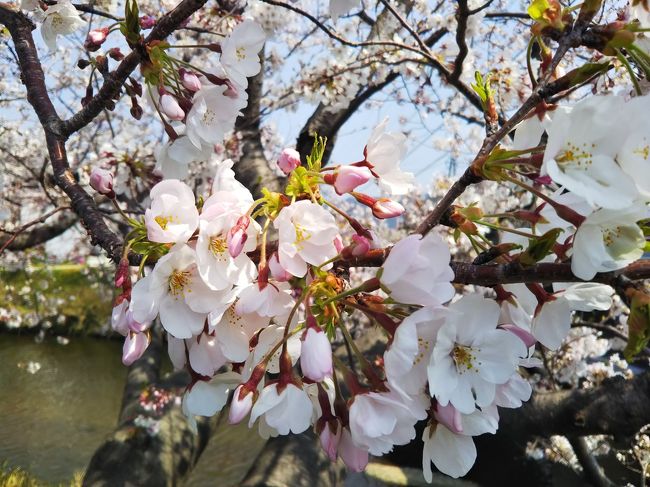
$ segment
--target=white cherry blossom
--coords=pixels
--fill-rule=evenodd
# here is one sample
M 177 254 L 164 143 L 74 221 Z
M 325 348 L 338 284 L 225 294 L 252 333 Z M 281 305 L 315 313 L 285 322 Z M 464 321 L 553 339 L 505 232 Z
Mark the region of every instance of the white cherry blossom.
M 472 437 L 487 433 L 495 433 L 498 425 L 498 414 L 496 407 L 492 406 L 468 415 L 464 414 L 460 415 L 460 425 L 462 432 L 454 432 L 443 423 L 439 423 L 427 426 L 423 433 L 422 439 L 424 443 L 423 454 L 423 474 L 427 482 L 432 482 L 433 478 L 431 467 L 432 462 L 439 471 L 454 478 L 462 477 L 470 470 L 476 459 L 477 453 Z
M 430 400 L 424 395 L 419 395 L 407 398 L 389 390 L 389 392 L 372 392 L 356 395 L 349 407 L 349 413 L 350 429 L 353 442 L 358 446 L 369 451 L 372 455 L 380 455 L 390 452 L 394 445 L 401 445 L 406 444 L 416 437 L 415 425 L 417 421 L 426 418 L 426 410 Z
M 44 13 L 44 18 L 41 27 L 41 34 L 44 42 L 51 51 L 55 51 L 57 47 L 57 38 L 60 34 L 64 36 L 71 34 L 85 25 L 87 23 L 81 18 L 79 13 L 69 0 L 60 0 L 52 5 L 48 5 L 47 9 Z
M 406 153 L 406 138 L 403 134 L 384 132 L 388 123 L 388 117 L 383 122 L 378 125 L 373 131 L 367 143 L 365 153 L 365 159 L 370 165 L 372 170 L 378 177 L 378 183 L 381 189 L 393 195 L 401 195 L 406 194 L 413 188 L 414 176 L 412 173 L 404 172 L 400 169 L 399 163 L 404 157 Z
M 228 231 L 236 224 L 241 215 L 236 212 L 228 212 L 208 220 L 202 215 L 199 224 L 199 233 L 196 246 L 197 262 L 200 274 L 207 286 L 218 291 L 236 285 L 244 285 L 248 283 L 254 278 L 256 271 L 254 264 L 246 253 L 255 249 L 257 244 L 256 237 L 260 230 L 259 224 L 252 219 L 246 231 L 248 237 L 242 251 L 237 257 L 233 258 L 228 251 L 227 238 Z
M 278 256 L 281 266 L 296 277 L 303 277 L 307 271 L 307 264 L 320 265 L 338 254 L 333 242 L 339 231 L 332 214 L 319 205 L 306 200 L 301 200 L 283 208 L 273 223 L 279 234 Z
M 622 170 L 615 160 L 616 155 L 624 139 L 627 124 L 620 121 L 620 116 L 628 110 L 622 97 L 614 96 L 592 96 L 576 104 L 571 111 L 558 111 L 547 129 L 548 137 L 542 172 L 547 173 L 554 181 L 587 200 L 588 203 L 611 209 L 620 209 L 630 206 L 639 195 L 633 179 Z
M 450 403 L 463 414 L 470 414 L 478 407 L 486 407 L 494 401 L 496 385 L 505 383 L 517 369 L 521 357 L 527 356 L 527 350 L 522 340 L 512 333 L 497 328 L 500 309 L 494 301 L 472 293 L 449 306 L 449 314 L 444 325 L 439 329 L 428 369 L 429 389 L 432 396 L 443 406 Z
M 260 70 L 259 53 L 263 46 L 266 39 L 266 35 L 264 31 L 257 23 L 248 19 L 237 25 L 233 30 L 221 43 L 221 53 L 220 62 L 227 72 L 230 79 L 242 87 L 247 87 L 247 78 L 256 75 Z
M 424 237 L 418 234 L 413 234 L 404 238 L 394 245 L 381 269 L 380 280 L 383 286 L 390 290 L 391 297 L 397 301 L 409 304 L 430 305 L 439 305 L 450 300 L 454 294 L 454 289 L 451 283 L 454 275 L 450 265 L 450 253 L 447 245 L 437 233 L 430 232 Z
M 224 93 L 229 88 L 225 85 L 203 86 L 194 96 L 192 101 L 193 105 L 186 117 L 187 135 L 191 142 L 199 149 L 204 145 L 211 145 L 221 143 L 226 132 L 233 128 L 236 118 L 240 115 L 240 111 L 247 105 L 247 96 L 245 90 L 241 90 L 237 97 L 231 97 Z
M 416 394 L 422 390 L 427 381 L 427 369 L 437 334 L 447 315 L 447 308 L 439 307 L 424 307 L 408 316 L 398 325 L 390 346 L 384 354 L 384 363 L 387 381 L 392 389 L 405 394 Z
M 260 416 L 264 415 L 264 421 L 281 435 L 286 435 L 290 432 L 296 434 L 301 433 L 310 427 L 312 418 L 312 403 L 307 394 L 303 389 L 292 383 L 281 386 L 277 383 L 265 386 L 251 411 L 249 428 Z
M 588 216 L 578 229 L 574 237 L 571 267 L 573 274 L 584 280 L 590 280 L 599 272 L 607 272 L 622 268 L 640 258 L 643 254 L 646 241 L 643 232 L 637 222 L 650 216 L 649 208 L 643 204 L 637 204 L 622 210 L 616 210 L 600 209 Z
M 156 184 L 151 191 L 151 206 L 145 211 L 145 222 L 147 230 L 148 239 L 153 242 L 164 243 L 174 243 L 185 242 L 192 236 L 198 225 L 199 214 L 195 204 L 195 197 L 193 191 L 183 182 L 173 179 L 169 179 Z
M 152 321 L 160 312 L 160 319 L 163 326 L 170 334 L 177 338 L 188 338 L 201 333 L 209 314 L 220 316 L 236 298 L 232 290 L 216 291 L 209 289 L 198 274 L 195 253 L 188 245 L 179 245 L 159 260 L 150 274 L 136 283 L 132 292 L 131 308 L 134 318 L 140 322 Z

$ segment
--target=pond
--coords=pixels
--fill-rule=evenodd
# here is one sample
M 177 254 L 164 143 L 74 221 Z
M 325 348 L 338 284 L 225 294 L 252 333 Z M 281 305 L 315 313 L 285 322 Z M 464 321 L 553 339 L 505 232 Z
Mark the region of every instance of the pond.
M 65 346 L 53 338 L 47 338 L 41 343 L 36 343 L 33 335 L 23 336 L 0 334 L 0 389 L 2 393 L 0 401 L 0 466 L 5 461 L 9 467 L 20 467 L 40 479 L 52 483 L 67 483 L 75 473 L 85 469 L 93 453 L 115 426 L 120 406 L 127 369 L 121 363 L 121 343 L 113 340 L 92 338 L 71 338 Z M 236 485 L 264 444 L 255 431 L 248 430 L 244 424 L 234 428 L 225 424 L 212 438 L 189 482 L 192 487 L 213 486 L 218 478 L 218 485 Z

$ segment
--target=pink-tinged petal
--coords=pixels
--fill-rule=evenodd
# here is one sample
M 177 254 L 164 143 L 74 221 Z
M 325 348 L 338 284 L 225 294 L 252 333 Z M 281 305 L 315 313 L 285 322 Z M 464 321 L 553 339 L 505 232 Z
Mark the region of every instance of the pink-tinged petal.
M 321 446 L 332 462 L 336 462 L 338 454 L 338 446 L 341 438 L 342 428 L 340 424 L 336 421 L 336 432 L 334 433 L 330 428 L 329 423 L 326 423 L 322 431 L 319 436 Z
M 524 345 L 528 348 L 534 345 L 537 341 L 535 337 L 531 333 L 524 329 L 520 327 L 513 324 L 504 323 L 504 324 L 499 325 L 499 328 L 508 331 L 512 333 L 523 341 Z
M 285 175 L 288 175 L 301 164 L 300 154 L 295 149 L 289 148 L 285 148 L 280 155 L 277 162 L 278 166 Z
M 436 407 L 434 414 L 437 421 L 445 426 L 454 433 L 463 433 L 462 415 L 453 405 L 441 406 L 439 403 Z
M 346 427 L 342 431 L 338 447 L 338 454 L 348 468 L 349 469 L 354 472 L 360 472 L 364 471 L 368 463 L 369 459 L 368 451 L 355 445 L 352 439 L 351 434 Z
M 129 366 L 143 355 L 149 344 L 149 338 L 146 334 L 140 333 L 128 333 L 123 346 L 122 361 L 124 365 Z
M 229 424 L 237 424 L 243 420 L 248 415 L 252 408 L 253 402 L 253 392 L 249 392 L 244 395 L 242 399 L 241 395 L 242 385 L 240 384 L 234 392 L 232 401 L 230 405 L 229 416 Z
M 319 382 L 332 375 L 332 352 L 331 345 L 328 338 L 322 330 L 310 327 L 307 330 L 302 341 L 300 361 L 301 369 L 305 377 L 317 382 Z

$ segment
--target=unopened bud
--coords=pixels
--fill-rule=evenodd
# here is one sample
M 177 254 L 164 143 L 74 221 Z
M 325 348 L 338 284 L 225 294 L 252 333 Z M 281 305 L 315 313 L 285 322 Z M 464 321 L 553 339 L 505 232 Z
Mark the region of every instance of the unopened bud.
M 163 114 L 165 114 L 169 119 L 177 121 L 182 121 L 185 117 L 185 113 L 178 103 L 174 97 L 167 93 L 164 93 L 160 98 L 160 108 Z
M 113 175 L 111 172 L 96 166 L 91 172 L 89 184 L 95 191 L 112 199 L 116 196 L 113 190 Z
M 379 198 L 372 207 L 372 212 L 375 217 L 380 219 L 384 219 L 396 217 L 401 215 L 405 212 L 405 208 L 399 203 L 395 201 L 391 200 L 387 198 Z
M 94 29 L 89 32 L 84 43 L 84 48 L 90 51 L 97 51 L 105 41 L 110 30 L 106 27 L 98 29 Z
M 367 167 L 363 166 L 362 167 L 349 165 L 345 165 L 339 167 L 335 174 L 333 185 L 337 193 L 340 195 L 350 192 L 369 181 L 372 177 L 372 173 Z
M 278 166 L 284 174 L 288 175 L 301 164 L 300 155 L 297 150 L 290 148 L 285 148 L 282 152 L 277 162 Z
M 199 78 L 194 72 L 181 68 L 179 71 L 180 76 L 182 85 L 188 90 L 194 92 L 199 91 L 202 86 Z
M 156 22 L 156 20 L 153 16 L 147 15 L 145 15 L 140 17 L 139 21 L 140 25 L 141 28 L 145 30 L 150 29 L 155 26 Z

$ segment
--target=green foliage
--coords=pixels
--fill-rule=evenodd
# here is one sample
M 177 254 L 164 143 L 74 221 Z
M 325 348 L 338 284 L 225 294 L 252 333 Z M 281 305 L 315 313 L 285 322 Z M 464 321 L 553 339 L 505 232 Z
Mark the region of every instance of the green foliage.
M 476 71 L 475 74 L 475 83 L 471 84 L 471 86 L 481 99 L 481 103 L 484 111 L 487 111 L 490 103 L 493 98 L 493 95 L 490 87 L 491 77 L 489 73 L 484 79 L 480 72 Z
M 322 160 L 327 142 L 327 137 L 321 137 L 316 134 L 314 136 L 314 141 L 310 155 L 306 157 L 308 168 L 313 171 L 320 171 L 322 164 Z
M 519 262 L 524 266 L 532 266 L 543 259 L 547 256 L 552 253 L 555 244 L 562 230 L 558 228 L 555 228 L 548 231 L 538 238 L 529 240 L 529 244 L 526 250 L 519 255 Z
M 134 0 L 127 0 L 125 6 L 125 20 L 120 23 L 120 31 L 125 37 L 130 46 L 138 43 L 140 39 L 140 35 L 139 8 L 137 2 Z
M 0 270 L 0 280 L 4 285 L 0 287 L 0 300 L 11 315 L 16 315 L 22 319 L 20 326 L 30 326 L 47 323 L 63 328 L 68 333 L 85 333 L 97 331 L 106 324 L 112 308 L 113 289 L 111 281 L 113 269 L 72 264 L 48 265 L 40 265 L 28 266 L 27 270 Z

